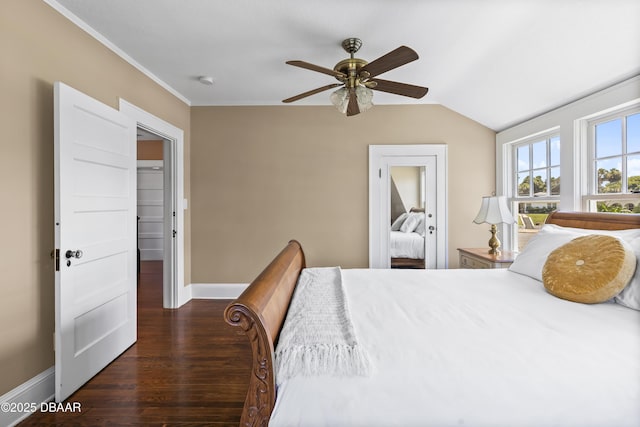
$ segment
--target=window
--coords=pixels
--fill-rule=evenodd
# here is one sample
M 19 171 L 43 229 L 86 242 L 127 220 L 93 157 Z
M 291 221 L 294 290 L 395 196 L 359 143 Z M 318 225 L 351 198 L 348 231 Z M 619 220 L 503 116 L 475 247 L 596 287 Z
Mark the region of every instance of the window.
M 517 172 L 516 183 L 517 187 L 514 192 L 519 197 L 542 197 L 560 194 L 560 140 L 559 136 L 555 135 L 548 138 L 529 143 L 518 145 L 516 151 L 516 166 Z
M 588 191 L 583 197 L 585 210 L 596 212 L 629 212 L 640 213 L 640 111 L 637 107 L 594 119 L 589 122 L 588 142 L 589 164 L 588 168 L 589 176 Z
M 514 168 L 513 191 L 514 197 L 512 207 L 518 221 L 517 246 L 520 251 L 528 241 L 539 229 L 544 222 L 549 213 L 557 209 L 560 195 L 560 136 L 556 133 L 543 136 L 538 136 L 513 146 L 514 160 Z
M 518 226 L 503 226 L 503 246 L 512 250 L 522 248 L 525 235 L 529 235 L 522 221 L 523 214 L 529 216 L 528 225 L 534 227 L 543 220 L 535 215 L 545 215 L 555 207 L 567 211 L 581 211 L 640 212 L 640 75 L 612 86 L 497 133 L 496 194 L 510 197 L 512 211 L 518 220 Z M 542 157 L 543 147 L 547 150 L 547 164 L 540 163 L 536 160 Z

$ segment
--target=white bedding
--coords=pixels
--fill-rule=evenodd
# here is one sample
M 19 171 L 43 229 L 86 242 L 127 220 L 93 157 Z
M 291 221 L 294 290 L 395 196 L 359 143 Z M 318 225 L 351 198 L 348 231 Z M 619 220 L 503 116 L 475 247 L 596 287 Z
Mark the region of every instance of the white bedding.
M 371 377 L 296 377 L 285 381 L 280 387 L 270 426 L 403 426 L 510 426 L 640 426 L 640 312 L 612 303 L 584 305 L 561 300 L 546 293 L 541 282 L 507 270 L 343 270 L 343 280 L 355 330 L 363 347 L 369 352 L 373 369 Z
M 390 231 L 390 258 L 401 258 L 424 259 L 425 242 L 424 238 L 421 234 L 414 232 Z

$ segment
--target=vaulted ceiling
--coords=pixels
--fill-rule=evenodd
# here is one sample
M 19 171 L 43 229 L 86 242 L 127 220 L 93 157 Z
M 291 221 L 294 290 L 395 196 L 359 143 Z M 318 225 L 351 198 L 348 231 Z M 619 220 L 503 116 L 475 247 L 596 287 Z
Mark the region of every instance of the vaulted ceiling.
M 417 100 L 376 91 L 373 104 L 439 103 L 494 130 L 501 130 L 640 73 L 640 0 L 327 0 L 317 1 L 283 0 L 260 1 L 250 0 L 43 0 L 57 8 L 152 76 L 192 106 L 281 105 L 283 99 L 336 81 L 330 76 L 286 65 L 284 61 L 298 59 L 329 68 L 348 56 L 339 45 L 347 37 L 358 37 L 364 42 L 356 57 L 370 61 L 402 45 L 412 47 L 420 56 L 419 60 L 383 74 L 380 78 L 430 87 L 430 91 L 423 99 Z M 328 91 L 300 100 L 297 105 L 330 105 Z M 200 76 L 211 76 L 215 84 L 206 86 L 197 81 Z

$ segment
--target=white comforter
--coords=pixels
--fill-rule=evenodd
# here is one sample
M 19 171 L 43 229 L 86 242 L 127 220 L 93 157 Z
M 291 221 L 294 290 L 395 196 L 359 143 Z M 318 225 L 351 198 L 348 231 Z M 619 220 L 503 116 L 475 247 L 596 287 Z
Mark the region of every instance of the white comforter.
M 390 231 L 390 258 L 397 258 L 424 259 L 425 246 L 425 242 L 424 238 L 421 234 L 414 232 Z
M 510 426 L 640 426 L 640 312 L 612 303 L 584 305 L 561 300 L 546 293 L 540 282 L 507 270 L 353 270 L 342 271 L 355 330 L 371 358 L 374 373 L 369 377 L 296 377 L 283 382 L 269 426 L 347 426 Z

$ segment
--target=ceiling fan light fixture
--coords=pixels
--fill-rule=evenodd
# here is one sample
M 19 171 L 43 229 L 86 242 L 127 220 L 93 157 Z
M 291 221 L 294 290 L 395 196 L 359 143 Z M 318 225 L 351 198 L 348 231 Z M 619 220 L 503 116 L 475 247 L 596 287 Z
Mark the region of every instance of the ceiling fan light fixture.
M 342 114 L 346 114 L 348 103 L 348 92 L 345 87 L 341 87 L 341 88 L 333 92 L 330 96 L 330 100 L 332 103 Z
M 373 91 L 365 86 L 357 85 L 355 90 L 360 112 L 365 112 L 373 106 L 372 100 L 373 96 Z M 329 96 L 332 103 L 342 114 L 346 114 L 349 102 L 349 92 L 345 86 L 335 91 Z
M 358 102 L 358 106 L 360 110 L 360 112 L 364 112 L 371 108 L 373 105 L 372 101 L 373 97 L 373 91 L 365 86 L 358 85 L 356 88 L 356 97 Z

